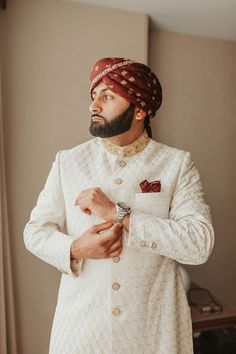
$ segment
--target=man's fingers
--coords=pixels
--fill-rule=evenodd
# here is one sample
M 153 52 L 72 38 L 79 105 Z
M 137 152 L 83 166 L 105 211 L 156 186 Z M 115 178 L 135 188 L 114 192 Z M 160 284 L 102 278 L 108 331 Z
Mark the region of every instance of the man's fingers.
M 91 232 L 94 234 L 98 233 L 107 229 L 111 228 L 113 224 L 113 221 L 108 221 L 100 224 L 94 225 L 91 227 Z
M 121 248 L 122 246 L 122 241 L 120 237 L 118 240 L 117 240 L 112 244 L 111 245 L 108 251 L 109 253 L 109 254 Z
M 92 213 L 90 209 L 86 208 L 80 210 L 83 210 L 81 211 L 88 215 L 91 215 Z
M 107 256 L 107 258 L 110 258 L 118 256 L 121 254 L 122 248 L 117 249 L 116 251 L 114 251 Z
M 102 193 L 104 194 L 100 188 L 98 187 L 94 187 L 96 188 L 90 188 L 82 191 L 82 193 L 81 191 L 79 195 L 75 200 L 74 205 L 79 205 L 79 203 L 82 203 L 83 199 L 88 198 L 90 198 L 92 193 Z
M 117 244 L 122 242 L 122 227 L 117 231 L 112 233 L 111 237 L 109 237 L 109 240 L 105 239 L 107 240 L 102 239 L 102 243 L 109 249 L 112 248 L 110 247 L 116 243 L 117 243 Z
M 121 235 L 122 224 L 117 223 L 115 224 L 109 228 L 108 232 L 105 233 L 101 235 L 101 241 L 104 243 L 106 243 L 112 240 L 118 239 Z
M 84 194 L 82 191 L 76 199 L 74 203 L 74 205 L 79 205 L 83 199 L 84 195 Z

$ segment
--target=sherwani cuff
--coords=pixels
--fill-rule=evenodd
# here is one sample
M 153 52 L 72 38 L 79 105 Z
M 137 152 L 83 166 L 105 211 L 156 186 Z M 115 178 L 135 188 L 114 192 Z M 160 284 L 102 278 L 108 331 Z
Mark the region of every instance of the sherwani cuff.
M 72 269 L 73 276 L 78 277 L 80 275 L 82 268 L 83 263 L 83 259 L 71 259 L 70 265 L 71 271 Z
M 56 231 L 54 228 L 50 227 L 36 225 L 32 222 L 29 222 L 26 226 L 24 232 L 24 238 L 26 247 L 29 251 L 34 253 L 39 258 L 55 267 L 63 273 L 74 277 L 79 275 L 75 274 L 71 268 L 71 260 L 70 253 L 71 245 L 74 239 L 74 238 L 60 231 Z M 78 266 L 78 270 L 80 270 Z M 82 264 L 79 265 L 82 266 Z
M 58 247 L 58 257 L 61 257 L 60 262 L 61 266 L 57 268 L 60 271 L 64 274 L 73 277 L 78 277 L 81 271 L 83 260 L 79 260 L 71 259 L 71 245 L 74 239 L 71 237 L 62 233 L 62 235 L 65 237 L 60 246 L 61 250 L 61 252 Z
M 195 211 L 194 216 L 178 222 L 170 219 L 165 219 L 135 211 L 130 218 L 130 225 L 129 234 L 127 240 L 127 246 L 139 248 L 150 253 L 155 253 L 175 260 L 180 263 L 189 264 L 201 264 L 206 262 L 211 253 L 214 242 L 214 231 L 211 223 L 208 219 L 207 205 L 201 205 L 202 212 Z
M 154 253 L 158 253 L 158 243 L 153 240 L 152 239 L 151 235 L 144 233 L 140 234 L 139 228 L 140 224 L 139 222 L 142 218 L 143 217 L 143 213 L 134 211 L 130 215 L 129 228 L 129 232 L 126 236 L 126 244 L 128 247 L 137 248 Z

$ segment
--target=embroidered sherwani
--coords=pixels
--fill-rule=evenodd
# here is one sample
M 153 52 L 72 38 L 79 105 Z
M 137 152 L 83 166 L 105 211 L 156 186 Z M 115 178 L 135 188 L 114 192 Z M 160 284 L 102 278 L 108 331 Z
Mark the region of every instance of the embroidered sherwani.
M 148 138 L 145 131 L 134 143 L 125 147 L 116 146 L 105 139 L 95 138 L 70 150 L 58 152 L 44 188 L 33 211 L 24 232 L 25 246 L 38 257 L 59 269 L 62 273 L 50 344 L 50 354 L 189 354 L 193 352 L 190 312 L 178 264 L 201 264 L 207 260 L 212 250 L 214 237 L 208 205 L 205 203 L 198 172 L 189 152 L 172 148 Z M 91 259 L 81 260 L 76 264 L 70 263 L 70 247 L 74 238 L 78 237 L 90 227 L 103 221 L 95 215 L 89 216 L 81 212 L 80 208 L 74 205 L 75 200 L 82 190 L 99 186 L 111 201 L 127 203 L 131 208 L 129 232 L 123 231 L 123 248 L 119 257 L 103 259 Z M 161 193 L 141 193 L 139 183 L 146 179 L 150 181 L 161 180 Z

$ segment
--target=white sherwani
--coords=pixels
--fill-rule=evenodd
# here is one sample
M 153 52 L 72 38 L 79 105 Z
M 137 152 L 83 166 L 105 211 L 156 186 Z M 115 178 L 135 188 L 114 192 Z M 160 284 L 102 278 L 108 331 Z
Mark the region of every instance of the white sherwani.
M 191 319 L 178 263 L 199 264 L 206 262 L 212 250 L 214 235 L 208 206 L 205 203 L 198 172 L 188 152 L 170 147 L 147 138 L 146 131 L 137 141 L 126 147 L 119 147 L 99 138 L 93 139 L 72 149 L 58 153 L 44 188 L 33 211 L 24 232 L 25 246 L 38 257 L 59 269 L 62 273 L 57 305 L 52 329 L 49 354 L 192 354 Z M 123 250 L 119 257 L 104 259 L 91 259 L 81 260 L 77 266 L 77 271 L 72 271 L 70 261 L 70 247 L 74 238 L 79 236 L 92 225 L 104 222 L 95 215 L 89 216 L 81 212 L 79 207 L 74 205 L 75 200 L 81 191 L 93 187 L 100 187 L 112 202 L 126 202 L 131 208 L 129 233 L 123 232 Z M 160 179 L 162 188 L 160 193 L 142 193 L 139 184 L 146 178 L 149 182 Z

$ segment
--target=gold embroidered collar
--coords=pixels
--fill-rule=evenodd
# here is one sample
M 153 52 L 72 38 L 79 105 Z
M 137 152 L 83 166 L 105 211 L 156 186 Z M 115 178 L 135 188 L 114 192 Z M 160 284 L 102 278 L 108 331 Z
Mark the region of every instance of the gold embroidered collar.
M 124 146 L 119 146 L 111 142 L 105 138 L 100 138 L 100 140 L 104 148 L 109 152 L 114 155 L 122 157 L 132 156 L 140 152 L 145 148 L 149 141 L 149 138 L 147 133 L 146 128 L 139 138 L 132 143 L 128 145 Z

